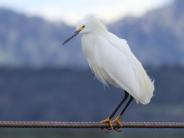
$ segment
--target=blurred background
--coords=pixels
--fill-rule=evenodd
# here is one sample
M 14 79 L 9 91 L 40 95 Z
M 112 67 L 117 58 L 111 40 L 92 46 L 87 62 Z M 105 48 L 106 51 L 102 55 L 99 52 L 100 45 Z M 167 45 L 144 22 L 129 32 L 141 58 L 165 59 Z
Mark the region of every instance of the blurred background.
M 65 46 L 61 43 L 74 31 L 74 27 L 78 20 L 87 14 L 92 13 L 98 15 L 108 27 L 110 31 L 123 38 L 127 39 L 131 48 L 135 54 L 142 62 L 148 73 L 155 82 L 156 89 L 151 104 L 144 106 L 133 103 L 124 116 L 122 120 L 131 121 L 184 121 L 184 111 L 183 107 L 184 103 L 184 38 L 184 0 L 141 0 L 137 1 L 131 0 L 119 0 L 115 1 L 111 0 L 80 0 L 76 1 L 66 0 L 0 0 L 0 120 L 25 120 L 58 121 L 98 121 L 103 119 L 108 116 L 119 102 L 123 96 L 121 90 L 110 87 L 105 87 L 99 82 L 95 78 L 89 69 L 81 50 L 79 36 Z M 168 130 L 148 130 L 144 129 L 138 130 L 134 129 L 130 130 L 125 130 L 121 133 L 102 134 L 99 130 L 79 130 L 43 129 L 0 129 L 0 137 L 4 137 L 8 138 L 12 137 L 16 138 L 27 137 L 31 138 L 44 137 L 51 137 L 55 138 L 64 137 L 107 137 L 111 138 L 128 137 L 168 137 L 184 137 L 184 131 L 167 129 Z

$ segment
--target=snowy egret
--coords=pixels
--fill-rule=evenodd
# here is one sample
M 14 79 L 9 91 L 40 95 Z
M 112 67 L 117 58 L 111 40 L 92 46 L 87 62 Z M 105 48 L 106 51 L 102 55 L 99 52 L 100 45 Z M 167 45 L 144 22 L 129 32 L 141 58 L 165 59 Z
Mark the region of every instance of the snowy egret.
M 104 123 L 108 123 L 111 129 L 113 129 L 113 122 L 120 126 L 123 126 L 120 119 L 123 114 L 134 98 L 137 103 L 148 104 L 153 96 L 154 86 L 153 81 L 149 77 L 143 67 L 139 60 L 134 55 L 125 39 L 121 39 L 116 36 L 108 31 L 106 27 L 95 15 L 89 15 L 83 19 L 79 23 L 75 32 L 72 36 L 65 40 L 63 44 L 67 43 L 70 40 L 79 33 L 83 34 L 82 37 L 82 46 L 83 52 L 87 59 L 89 65 L 91 69 L 94 73 L 98 80 L 99 80 L 106 85 L 110 84 L 118 88 L 122 89 L 125 93 L 124 97 L 109 117 L 101 122 Z M 111 121 L 119 109 L 125 101 L 127 101 L 128 97 L 130 98 L 119 115 L 112 121 Z

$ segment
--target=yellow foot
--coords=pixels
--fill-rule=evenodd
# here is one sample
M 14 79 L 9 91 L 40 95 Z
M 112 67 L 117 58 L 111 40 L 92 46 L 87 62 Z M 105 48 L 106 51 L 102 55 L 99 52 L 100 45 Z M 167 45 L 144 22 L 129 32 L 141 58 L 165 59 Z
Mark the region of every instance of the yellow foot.
M 114 128 L 114 130 L 120 132 L 120 130 L 123 126 L 122 122 L 121 121 L 120 116 L 117 116 L 113 121 L 114 124 L 118 125 L 118 127 Z
M 101 130 L 113 130 L 113 125 L 111 120 L 109 119 L 111 118 L 107 118 L 104 120 L 100 121 L 101 123 L 106 124 L 110 127 L 109 128 L 105 128 Z

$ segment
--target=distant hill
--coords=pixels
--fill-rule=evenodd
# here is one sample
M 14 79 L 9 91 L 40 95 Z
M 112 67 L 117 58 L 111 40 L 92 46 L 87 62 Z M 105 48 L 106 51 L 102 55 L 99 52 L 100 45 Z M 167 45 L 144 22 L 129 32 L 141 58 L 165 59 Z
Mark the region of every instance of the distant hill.
M 184 38 L 183 40 L 184 32 L 184 0 L 175 0 L 174 2 L 161 8 L 148 12 L 144 16 L 140 18 L 132 17 L 128 17 L 120 20 L 110 26 L 112 31 L 122 37 L 126 38 L 135 53 L 145 64 L 154 65 L 159 65 L 166 64 L 173 65 L 177 64 L 184 65 Z
M 22 66 L 41 67 L 45 66 L 68 67 L 76 68 L 77 67 L 84 68 L 88 67 L 81 53 L 79 37 L 72 42 L 65 46 L 62 46 L 62 42 L 67 36 L 73 32 L 73 28 L 61 22 L 57 23 L 49 22 L 39 17 L 31 17 L 6 9 L 0 8 L 0 66 Z M 147 65 L 156 66 L 166 64 L 173 65 L 177 64 L 184 65 L 184 38 L 183 40 L 184 32 L 184 0 L 175 0 L 175 2 L 158 9 L 149 12 L 143 16 L 139 18 L 133 17 L 128 17 L 121 19 L 113 24 L 109 25 L 110 30 L 119 36 L 127 39 L 131 47 L 134 52 L 143 63 Z
M 23 14 L 17 13 L 10 10 L 0 8 L 0 65 L 5 66 L 31 66 L 35 67 L 50 66 L 59 66 L 63 67 L 74 66 L 85 66 L 80 64 L 86 63 L 82 59 L 79 45 L 79 41 L 75 41 L 68 46 L 63 46 L 62 43 L 64 39 L 74 30 L 71 26 L 67 26 L 66 24 L 62 23 L 55 23 L 49 22 L 39 17 L 29 17 Z

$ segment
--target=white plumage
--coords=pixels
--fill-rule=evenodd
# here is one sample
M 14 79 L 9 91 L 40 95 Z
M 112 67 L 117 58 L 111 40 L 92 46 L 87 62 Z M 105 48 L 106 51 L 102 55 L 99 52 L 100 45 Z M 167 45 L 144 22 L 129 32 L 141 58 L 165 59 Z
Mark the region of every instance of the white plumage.
M 102 83 L 106 85 L 110 84 L 125 91 L 135 99 L 138 103 L 147 104 L 149 103 L 153 95 L 154 88 L 154 84 L 149 77 L 144 69 L 142 65 L 139 61 L 134 55 L 129 46 L 126 40 L 118 38 L 118 37 L 108 31 L 104 24 L 94 16 L 90 15 L 85 18 L 77 25 L 77 29 L 74 34 L 66 40 L 63 44 L 67 43 L 70 40 L 75 36 L 80 33 L 82 33 L 82 48 L 91 69 L 95 75 Z
M 126 40 L 118 38 L 118 37 L 108 31 L 104 25 L 94 16 L 88 16 L 83 20 L 81 21 L 77 27 L 86 26 L 81 32 L 83 34 L 82 39 L 82 47 L 84 54 L 86 57 L 90 67 L 96 76 L 100 81 L 106 85 L 110 84 L 121 89 L 125 90 L 138 102 L 145 104 L 149 103 L 153 95 L 154 87 L 153 83 L 147 74 L 142 65 L 132 52 Z

